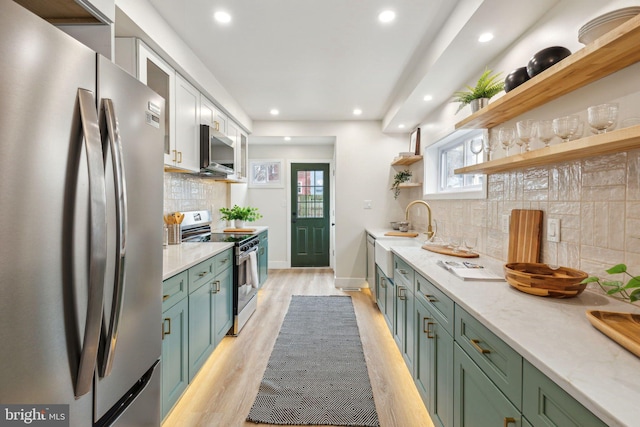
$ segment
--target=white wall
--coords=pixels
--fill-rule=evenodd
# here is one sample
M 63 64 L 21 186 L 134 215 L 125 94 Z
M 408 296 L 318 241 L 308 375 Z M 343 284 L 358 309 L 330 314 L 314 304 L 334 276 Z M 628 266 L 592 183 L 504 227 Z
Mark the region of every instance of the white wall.
M 249 162 L 254 159 L 283 159 L 283 188 L 248 188 L 246 200 L 247 204 L 258 208 L 263 216 L 256 224 L 269 226 L 269 268 L 289 268 L 291 264 L 290 253 L 290 170 L 291 163 L 305 163 L 317 161 L 321 163 L 333 163 L 334 153 L 334 145 L 258 145 L 251 145 L 251 137 L 250 139 Z
M 335 190 L 336 200 L 336 258 L 335 273 L 336 287 L 353 288 L 366 286 L 366 241 L 364 231 L 366 227 L 385 227 L 390 219 L 403 217 L 408 196 L 394 200 L 393 195 L 389 190 L 394 172 L 390 164 L 392 160 L 399 152 L 409 150 L 409 135 L 386 135 L 381 132 L 381 123 L 377 121 L 345 121 L 329 122 L 321 121 L 299 122 L 254 121 L 254 136 L 332 136 L 336 138 Z M 372 210 L 363 209 L 363 200 L 372 200 Z

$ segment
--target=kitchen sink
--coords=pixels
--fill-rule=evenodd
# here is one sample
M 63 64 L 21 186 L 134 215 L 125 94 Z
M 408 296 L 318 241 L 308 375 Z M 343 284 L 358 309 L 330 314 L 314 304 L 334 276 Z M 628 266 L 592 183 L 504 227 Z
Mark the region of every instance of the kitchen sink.
M 423 243 L 422 237 L 412 238 L 397 237 L 399 238 L 378 238 L 375 242 L 375 262 L 382 271 L 388 278 L 393 279 L 393 255 L 391 248 L 395 246 L 414 247 L 420 247 Z

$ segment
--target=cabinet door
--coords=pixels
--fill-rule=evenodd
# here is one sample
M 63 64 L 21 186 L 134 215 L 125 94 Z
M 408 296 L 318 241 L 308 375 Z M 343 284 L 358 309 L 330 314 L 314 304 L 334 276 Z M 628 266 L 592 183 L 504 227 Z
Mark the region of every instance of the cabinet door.
M 173 159 L 177 157 L 175 145 L 175 119 L 176 107 L 175 102 L 176 84 L 176 75 L 175 70 L 140 40 L 137 40 L 137 78 L 164 98 L 166 111 L 165 117 L 164 156 L 164 163 L 168 165 L 175 165 Z
M 217 110 L 213 103 L 206 98 L 203 94 L 200 94 L 200 124 L 205 124 L 210 126 L 216 129 L 215 119 Z M 218 129 L 219 131 L 219 124 Z
M 376 267 L 375 275 L 376 291 L 377 304 L 380 311 L 383 315 L 386 321 L 387 318 L 386 313 L 387 308 L 386 307 L 387 282 L 386 278 L 380 269 Z M 391 325 L 387 322 L 388 326 Z
M 406 286 L 396 283 L 396 289 L 394 334 L 394 338 L 409 370 L 413 375 L 414 341 L 413 313 L 414 311 L 414 299 L 413 295 Z
M 406 299 L 407 291 L 406 287 L 395 281 L 394 317 L 393 326 L 393 333 L 396 343 L 401 351 L 403 350 L 403 343 L 406 332 Z
M 175 124 L 176 130 L 175 139 L 176 137 L 175 153 L 173 165 L 183 169 L 194 171 L 199 171 L 199 158 L 200 154 L 199 143 L 199 124 L 200 116 L 199 112 L 200 100 L 200 95 L 197 89 L 194 87 L 181 76 L 176 73 L 176 93 L 175 97 L 176 113 L 176 120 Z
M 237 168 L 239 177 L 246 181 L 248 177 L 248 138 L 246 134 L 241 130 L 239 130 L 238 140 L 237 159 Z
M 435 425 L 443 427 L 453 426 L 453 339 L 425 304 L 416 299 L 415 306 L 414 326 L 416 335 L 416 344 L 414 364 L 414 377 L 417 387 Z
M 213 304 L 213 328 L 215 336 L 214 343 L 216 347 L 232 326 L 233 318 L 233 295 L 232 291 L 233 281 L 233 268 L 227 268 L 215 277 L 214 286 L 214 290 L 212 294 Z
M 268 237 L 267 232 L 263 232 L 260 236 L 260 240 L 258 252 L 258 262 L 259 278 L 259 282 L 260 288 L 267 279 L 268 275 Z
M 163 312 L 162 357 L 161 361 L 162 373 L 161 381 L 162 383 L 162 417 L 164 418 L 169 411 L 177 401 L 188 385 L 188 321 L 188 298 L 183 298 L 182 300 L 167 310 Z
M 385 278 L 385 282 L 387 287 L 386 291 L 385 300 L 385 316 L 392 335 L 395 333 L 395 302 L 396 296 L 395 285 L 393 281 L 388 278 L 382 273 Z
M 213 281 L 203 285 L 189 294 L 189 367 L 189 381 L 193 378 L 214 348 L 213 317 L 213 310 L 211 294 L 213 290 Z
M 540 371 L 528 362 L 526 360 L 523 367 L 523 415 L 536 427 L 556 426 L 563 427 L 603 427 L 607 425 L 603 422 Z
M 458 345 L 454 343 L 454 427 L 463 427 L 492 426 L 519 427 L 523 424 L 521 414 L 472 360 Z

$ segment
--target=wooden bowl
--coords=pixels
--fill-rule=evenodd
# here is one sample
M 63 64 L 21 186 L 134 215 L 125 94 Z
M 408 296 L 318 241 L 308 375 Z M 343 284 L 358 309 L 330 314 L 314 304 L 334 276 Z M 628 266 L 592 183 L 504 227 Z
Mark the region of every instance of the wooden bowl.
M 557 298 L 568 298 L 577 296 L 586 288 L 586 284 L 579 283 L 589 276 L 586 272 L 565 267 L 560 267 L 554 270 L 550 268 L 547 264 L 537 263 L 509 263 L 504 265 L 504 270 L 506 279 L 510 285 L 519 290 L 526 293 L 538 296 L 543 296 Z

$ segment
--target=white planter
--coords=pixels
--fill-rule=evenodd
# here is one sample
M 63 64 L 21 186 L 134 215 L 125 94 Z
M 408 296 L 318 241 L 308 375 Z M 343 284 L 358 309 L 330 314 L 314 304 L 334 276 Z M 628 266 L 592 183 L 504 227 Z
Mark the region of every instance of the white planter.
M 243 220 L 236 219 L 235 221 L 234 219 L 235 228 L 240 229 L 244 228 L 245 226 L 245 221 Z

